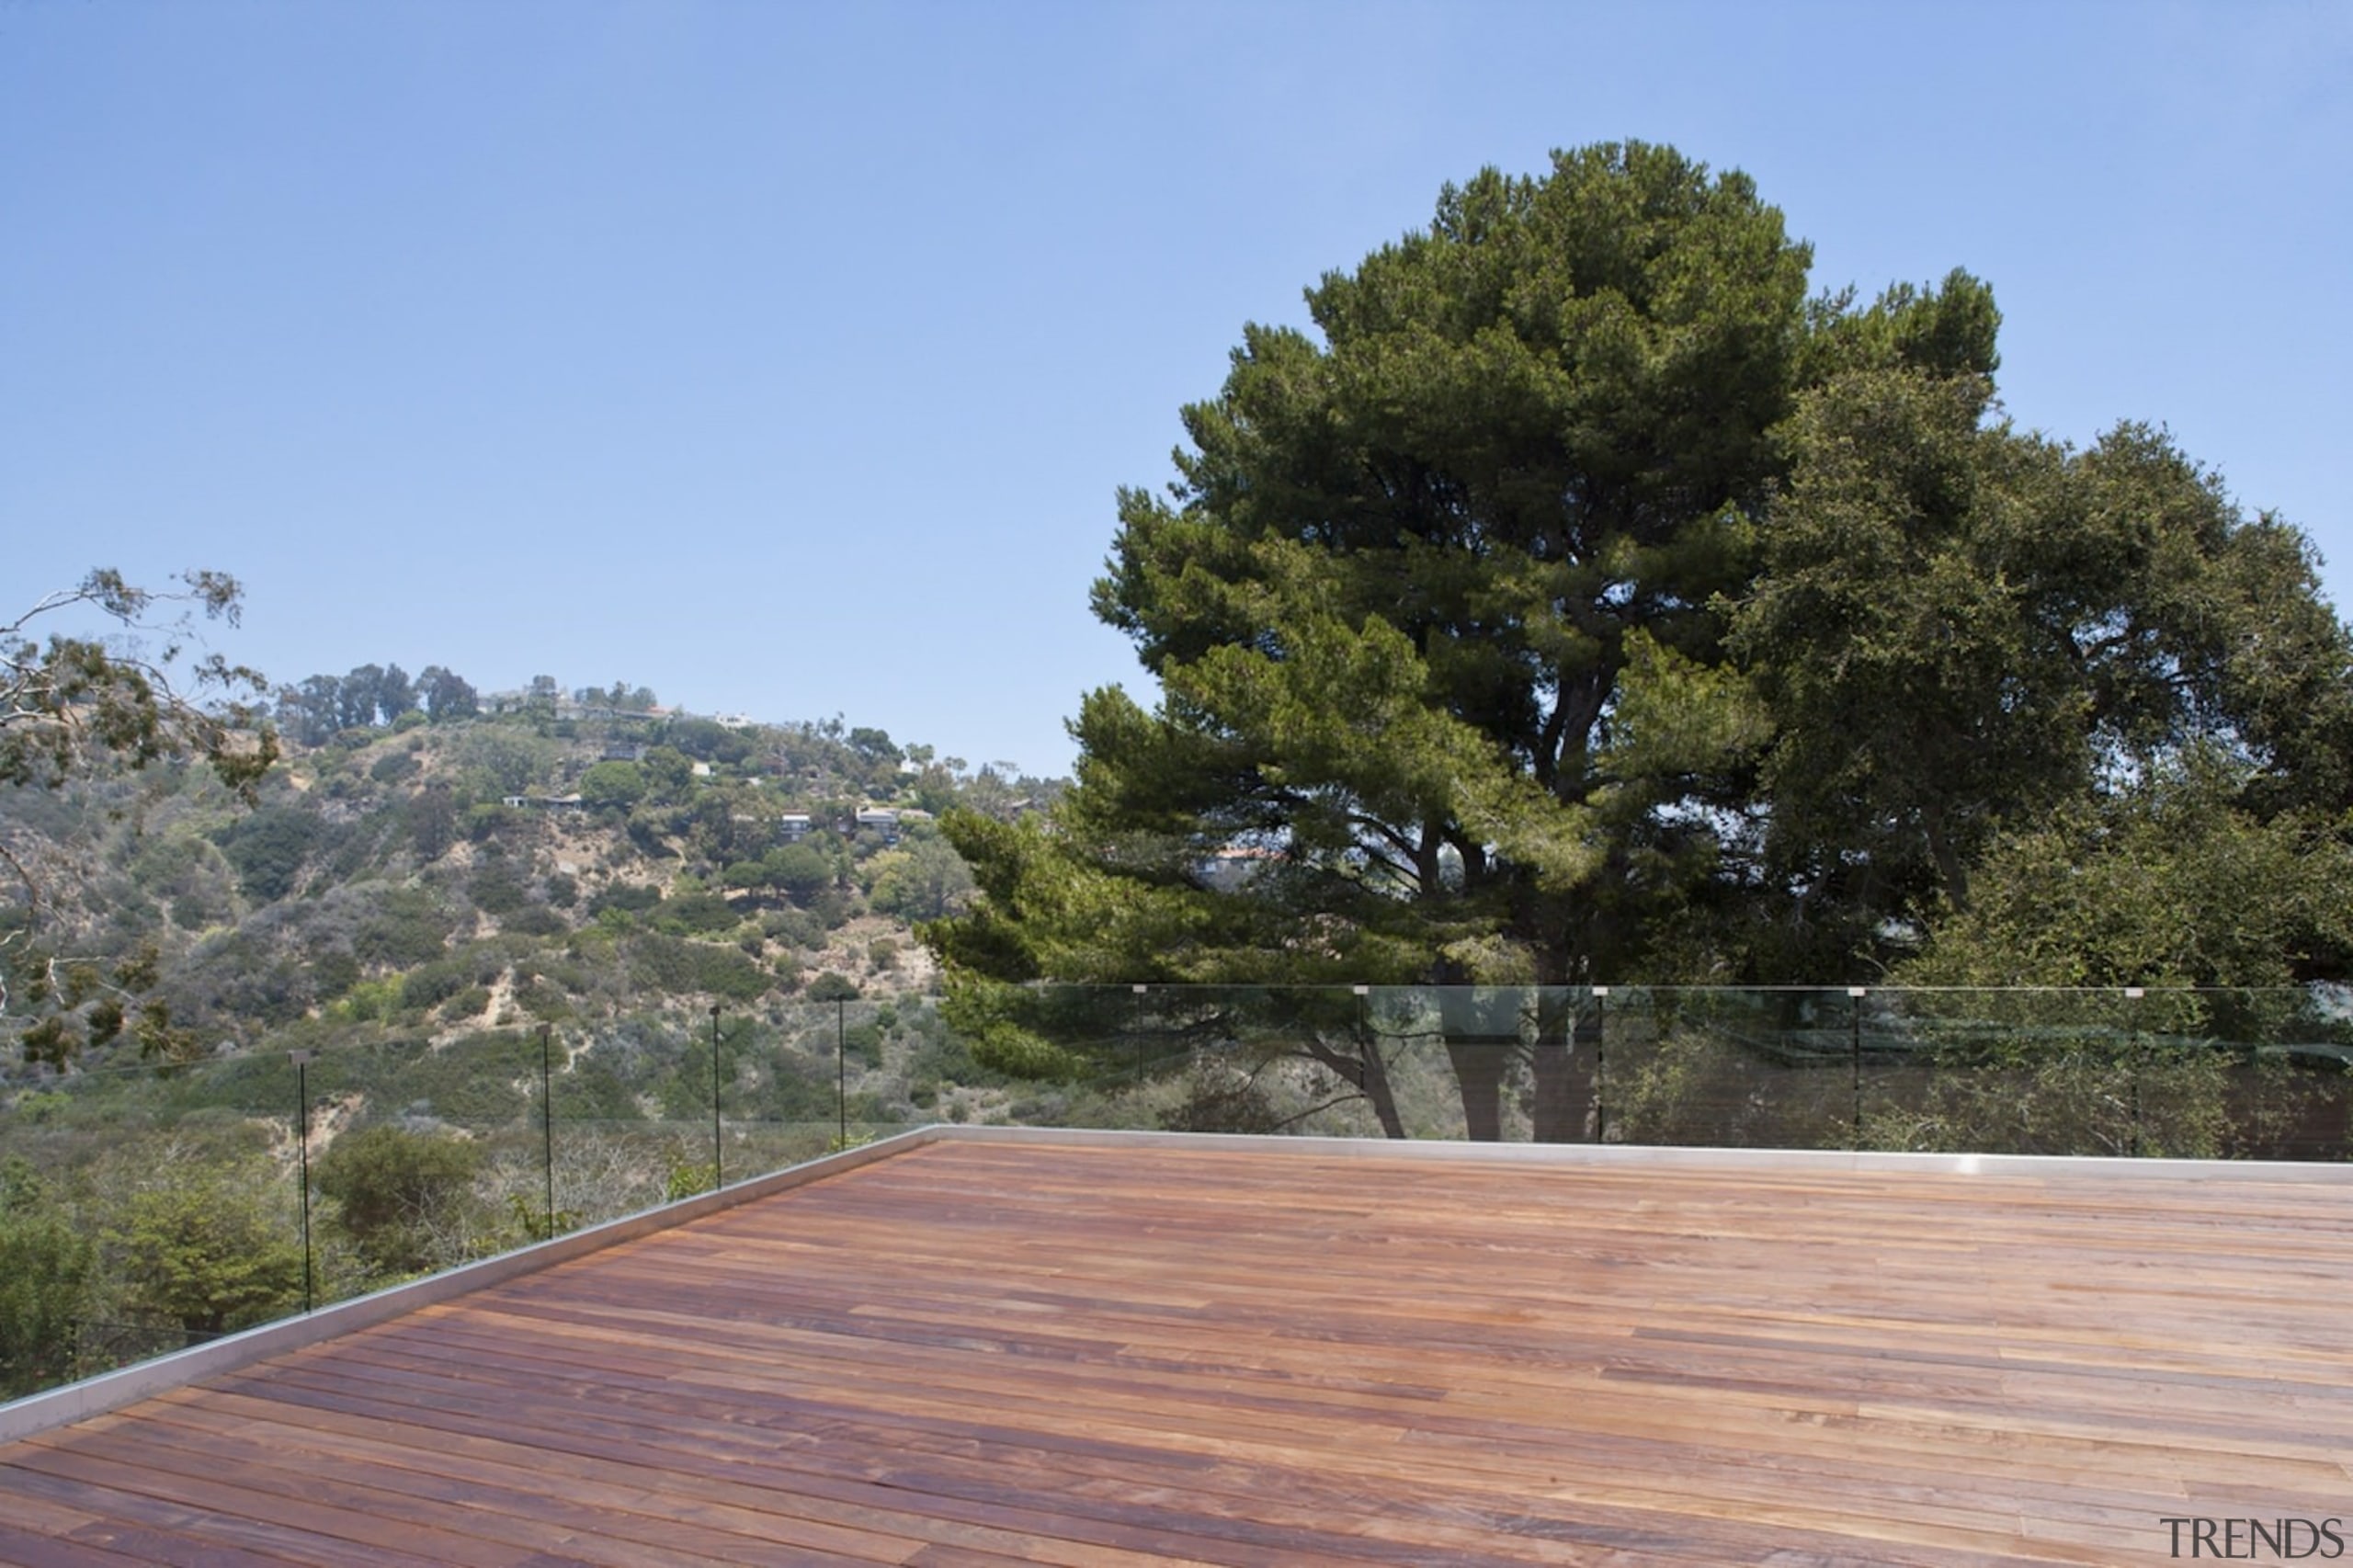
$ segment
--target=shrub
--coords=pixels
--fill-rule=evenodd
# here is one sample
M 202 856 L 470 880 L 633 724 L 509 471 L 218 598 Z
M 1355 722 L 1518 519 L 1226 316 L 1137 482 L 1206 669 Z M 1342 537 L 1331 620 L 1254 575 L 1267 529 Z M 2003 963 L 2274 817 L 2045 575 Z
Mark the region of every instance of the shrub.
M 297 1230 L 267 1202 L 267 1167 L 251 1161 L 226 1166 L 179 1161 L 152 1186 L 132 1192 L 105 1233 L 133 1305 L 175 1320 L 189 1334 L 213 1335 L 281 1314 L 298 1302 L 304 1261 Z
M 455 1021 L 476 1018 L 487 1008 L 491 1001 L 491 993 L 483 986 L 474 985 L 458 993 L 442 1004 L 438 1011 L 444 1018 Z
M 530 900 L 524 877 L 505 855 L 489 855 L 482 858 L 467 886 L 468 896 L 478 910 L 497 917 L 521 910 Z
M 320 836 L 321 824 L 314 815 L 290 806 L 269 806 L 238 819 L 218 835 L 220 847 L 237 871 L 247 895 L 260 901 L 276 901 L 292 891 L 302 864 Z
M 642 987 L 671 994 L 706 993 L 738 1001 L 753 1001 L 771 989 L 776 983 L 767 971 L 737 949 L 648 933 L 628 945 L 631 979 Z
M 591 897 L 586 912 L 593 916 L 610 910 L 636 913 L 651 910 L 663 903 L 661 889 L 651 885 L 613 882 Z
M 672 898 L 662 904 L 653 922 L 656 929 L 674 935 L 709 935 L 730 930 L 740 921 L 738 914 L 723 896 L 708 893 L 696 893 Z
M 387 1274 L 409 1274 L 450 1262 L 462 1255 L 462 1239 L 472 1203 L 472 1184 L 481 1163 L 481 1150 L 466 1140 L 381 1123 L 335 1139 L 315 1167 L 318 1188 L 339 1204 L 338 1222 L 372 1269 Z
M 83 1312 L 96 1253 L 91 1242 L 77 1233 L 64 1215 L 49 1207 L 38 1179 L 22 1159 L 11 1159 L 0 1176 L 0 1401 L 17 1397 L 73 1377 L 75 1325 Z
M 503 918 L 501 926 L 506 932 L 529 936 L 551 936 L 564 933 L 570 929 L 568 922 L 557 912 L 544 904 L 529 903 Z

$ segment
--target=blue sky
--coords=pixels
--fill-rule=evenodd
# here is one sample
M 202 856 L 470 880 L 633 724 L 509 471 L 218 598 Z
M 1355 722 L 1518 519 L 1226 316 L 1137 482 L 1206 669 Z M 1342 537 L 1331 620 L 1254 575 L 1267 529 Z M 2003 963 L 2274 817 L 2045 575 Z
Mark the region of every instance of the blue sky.
M 7 612 L 103 563 L 146 581 L 197 564 L 235 572 L 250 590 L 245 629 L 215 645 L 285 681 L 370 662 L 449 665 L 487 690 L 551 673 L 569 687 L 624 678 L 702 710 L 869 723 L 966 758 L 1061 771 L 1080 693 L 1111 680 L 1148 687 L 1127 645 L 1085 608 L 1112 533 L 1115 486 L 1165 483 L 1179 404 L 1212 393 L 1244 321 L 1304 322 L 1302 287 L 1427 220 L 1440 185 L 1487 165 L 1533 172 L 1554 147 L 1640 137 L 1748 173 L 1814 248 L 1816 287 L 1935 278 L 1959 264 L 1991 280 L 2005 313 L 2003 399 L 2018 421 L 2081 444 L 2120 417 L 2163 422 L 2250 507 L 2277 508 L 2315 538 L 2334 599 L 2353 606 L 2353 493 L 2341 458 L 2353 402 L 2353 6 L 2336 4 L 1627 5 L 1410 4 L 404 4 L 0 2 L 0 520 Z

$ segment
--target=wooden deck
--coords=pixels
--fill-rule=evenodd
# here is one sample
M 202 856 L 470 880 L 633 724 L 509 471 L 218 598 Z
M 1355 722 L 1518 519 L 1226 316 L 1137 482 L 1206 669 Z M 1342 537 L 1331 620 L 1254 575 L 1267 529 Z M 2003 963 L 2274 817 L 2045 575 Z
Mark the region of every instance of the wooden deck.
M 2103 1170 L 2038 1176 L 1597 1160 L 1561 1165 L 1153 1143 L 1115 1148 L 944 1141 L 0 1449 L 0 1561 L 26 1564 L 308 1562 L 412 1564 L 1082 1563 L 2133 1563 L 2169 1560 L 2166 1517 L 2353 1517 L 2353 1186 L 2340 1181 L 2155 1179 Z

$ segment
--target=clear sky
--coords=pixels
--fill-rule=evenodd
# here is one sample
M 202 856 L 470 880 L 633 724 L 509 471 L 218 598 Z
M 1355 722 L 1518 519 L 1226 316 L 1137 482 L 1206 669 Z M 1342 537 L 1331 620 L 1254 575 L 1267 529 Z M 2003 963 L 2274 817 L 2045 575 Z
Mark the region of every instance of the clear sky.
M 872 724 L 970 760 L 1067 768 L 1065 719 L 1091 686 L 1150 683 L 1085 602 L 1111 538 L 1115 486 L 1165 483 L 1181 403 L 1211 394 L 1245 320 L 1303 323 L 1302 287 L 1427 220 L 1439 187 L 1488 165 L 1532 173 L 1553 147 L 1639 137 L 1750 174 L 1814 249 L 1816 287 L 1937 278 L 1959 264 L 1991 280 L 2004 312 L 2004 402 L 2019 422 L 2081 444 L 2120 417 L 2163 422 L 2250 507 L 2277 508 L 2319 543 L 2333 598 L 2353 606 L 2353 494 L 2343 460 L 2353 396 L 2353 5 L 2331 4 L 832 4 L 0 0 L 0 520 L 6 614 L 101 563 L 149 582 L 188 565 L 231 570 L 249 586 L 246 629 L 215 645 L 285 681 L 367 663 L 448 664 L 487 690 L 551 673 L 567 687 L 625 679 L 698 710 Z

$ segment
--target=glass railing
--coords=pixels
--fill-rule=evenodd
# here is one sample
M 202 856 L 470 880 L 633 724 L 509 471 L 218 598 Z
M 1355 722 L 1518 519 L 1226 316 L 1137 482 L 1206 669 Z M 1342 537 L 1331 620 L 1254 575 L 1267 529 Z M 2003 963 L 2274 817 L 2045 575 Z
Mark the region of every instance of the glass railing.
M 63 1073 L 0 1059 L 0 1397 L 9 1397 L 934 1122 L 1457 1140 L 2273 1160 L 2345 1160 L 2353 1092 L 2353 996 L 2331 988 L 2228 991 L 1118 986 L 1010 988 L 980 995 L 783 1005 L 691 1019 L 506 1028 L 454 1039 L 389 1036 L 168 1065 L 97 1063 Z

